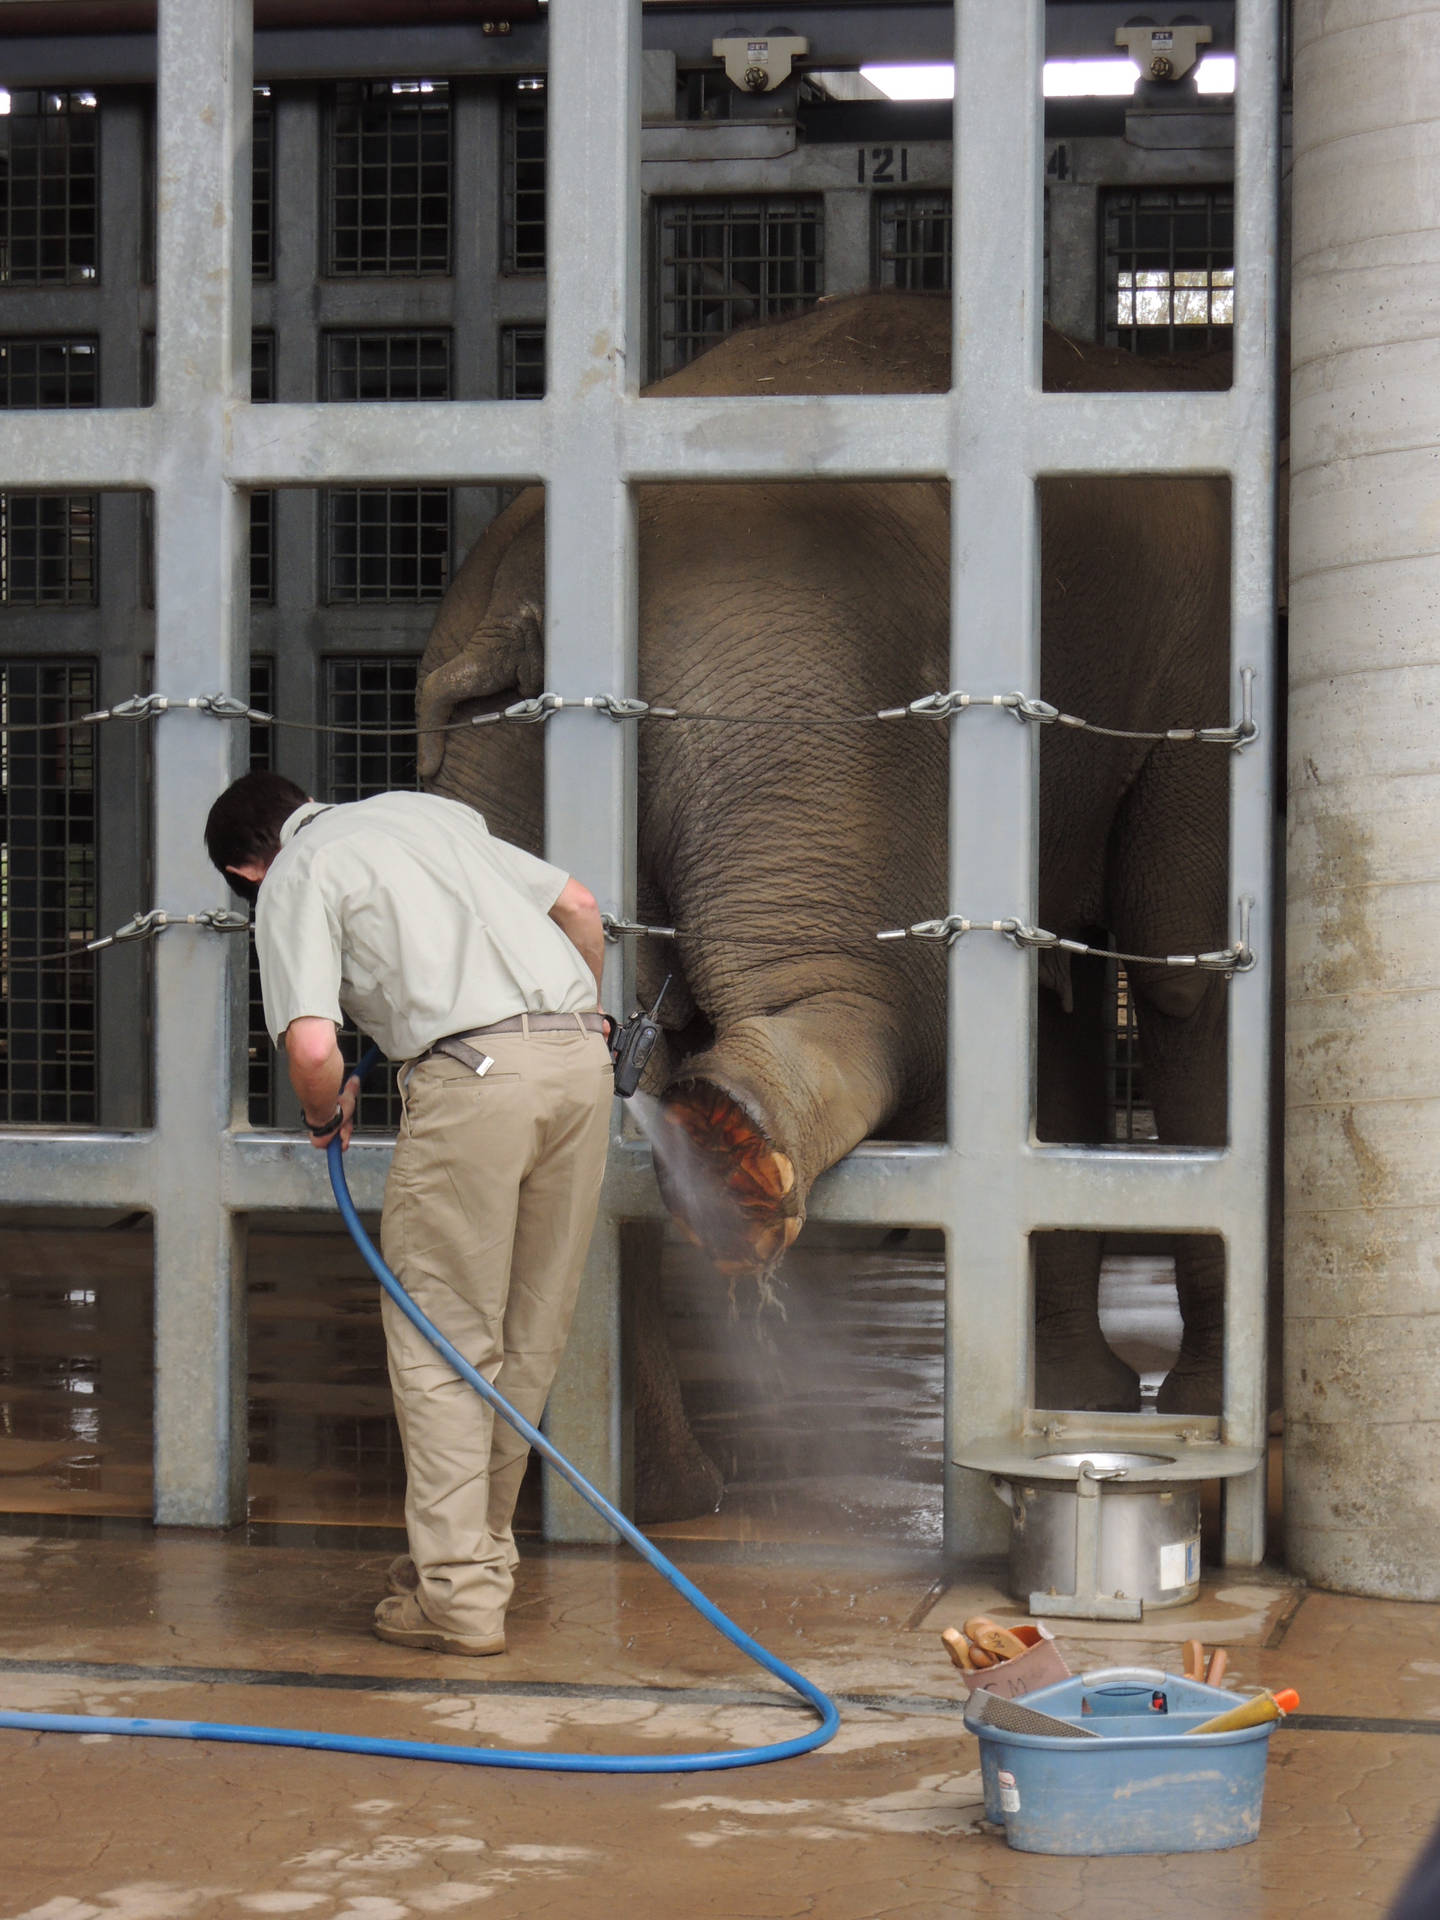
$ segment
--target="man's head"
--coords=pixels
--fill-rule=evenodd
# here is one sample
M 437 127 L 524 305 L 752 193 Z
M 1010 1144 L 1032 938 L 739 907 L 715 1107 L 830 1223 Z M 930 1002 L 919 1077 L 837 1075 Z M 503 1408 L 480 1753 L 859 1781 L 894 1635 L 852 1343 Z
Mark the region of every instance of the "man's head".
M 205 829 L 206 848 L 211 861 L 225 876 L 234 890 L 253 904 L 261 881 L 280 848 L 280 829 L 286 819 L 309 799 L 296 783 L 274 772 L 252 772 L 237 779 L 211 806 Z

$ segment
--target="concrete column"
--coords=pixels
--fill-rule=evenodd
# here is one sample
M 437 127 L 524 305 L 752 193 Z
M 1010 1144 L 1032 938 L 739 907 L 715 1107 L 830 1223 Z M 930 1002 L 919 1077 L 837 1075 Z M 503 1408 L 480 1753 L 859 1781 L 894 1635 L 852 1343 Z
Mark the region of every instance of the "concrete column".
M 1440 492 L 1440 174 L 1435 165 L 1440 113 L 1432 78 L 1440 65 L 1440 10 L 1380 0 L 1295 0 L 1295 31 L 1286 1208 L 1286 1526 L 1290 1566 L 1318 1585 L 1367 1595 L 1433 1600 L 1440 1596 L 1440 726 Z

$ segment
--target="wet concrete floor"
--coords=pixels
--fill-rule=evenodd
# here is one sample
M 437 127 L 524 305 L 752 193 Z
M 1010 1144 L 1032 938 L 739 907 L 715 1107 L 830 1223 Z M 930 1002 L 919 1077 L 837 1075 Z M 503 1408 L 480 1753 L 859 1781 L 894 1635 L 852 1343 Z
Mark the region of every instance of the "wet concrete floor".
M 1143 1641 L 1056 1623 L 1072 1668 L 1137 1662 L 1175 1668 L 1191 1617 L 1229 1644 L 1232 1683 L 1298 1686 L 1305 1711 L 1273 1734 L 1260 1837 L 1230 1852 L 1077 1859 L 1017 1853 L 983 1823 L 976 1744 L 960 1723 L 961 1692 L 934 1630 L 941 1617 L 1006 1605 L 997 1587 L 973 1573 L 941 1595 L 930 1556 L 828 1559 L 810 1549 L 678 1547 L 679 1563 L 749 1630 L 841 1700 L 843 1728 L 823 1752 L 743 1772 L 651 1777 L 564 1776 L 152 1739 L 0 1732 L 0 1911 L 10 1920 L 307 1913 L 319 1920 L 388 1920 L 465 1912 L 571 1920 L 613 1914 L 692 1920 L 694 1915 L 936 1920 L 957 1914 L 1099 1920 L 1130 1912 L 1183 1916 L 1381 1915 L 1440 1807 L 1440 1608 L 1366 1603 L 1293 1589 L 1270 1576 L 1212 1581 L 1192 1610 L 1149 1621 Z M 0 1696 L 11 1708 L 304 1726 L 398 1738 L 647 1754 L 787 1738 L 809 1721 L 648 1571 L 610 1549 L 527 1548 L 505 1657 L 476 1662 L 385 1647 L 366 1630 L 390 1546 L 270 1544 L 136 1529 L 132 1537 L 0 1537 Z
M 747 1629 L 841 1700 L 842 1731 L 822 1753 L 753 1770 L 677 1776 L 567 1776 L 166 1740 L 0 1731 L 0 1920 L 132 1920 L 262 1914 L 381 1920 L 436 1914 L 692 1920 L 695 1915 L 1105 1920 L 1129 1912 L 1185 1916 L 1381 1915 L 1440 1809 L 1440 1610 L 1305 1593 L 1277 1571 L 1211 1570 L 1196 1605 L 1127 1626 L 1055 1622 L 1072 1670 L 1134 1662 L 1178 1669 L 1181 1641 L 1196 1633 L 1229 1649 L 1228 1685 L 1296 1685 L 1304 1710 L 1273 1734 L 1260 1838 L 1234 1852 L 1082 1859 L 1019 1854 L 983 1822 L 976 1744 L 961 1725 L 962 1692 L 937 1635 L 979 1609 L 1015 1618 L 996 1568 L 947 1569 L 940 1553 L 942 1275 L 925 1242 L 885 1247 L 847 1243 L 841 1292 L 822 1246 L 792 1263 L 787 1318 L 755 1333 L 677 1265 L 671 1299 L 691 1414 L 732 1482 L 720 1514 L 663 1530 L 666 1550 Z M 6 1305 L 0 1403 L 0 1597 L 0 1702 L 9 1708 L 316 1727 L 386 1737 L 587 1751 L 683 1751 L 787 1738 L 811 1721 L 624 1550 L 546 1547 L 527 1539 L 506 1656 L 477 1662 L 386 1647 L 367 1631 L 399 1533 L 401 1487 L 370 1288 L 339 1241 L 298 1232 L 251 1240 L 251 1526 L 222 1537 L 149 1528 L 148 1234 L 119 1222 L 100 1237 L 7 1233 L 0 1282 Z M 1111 1334 L 1152 1377 L 1164 1365 L 1160 1275 L 1135 1260 L 1111 1276 Z

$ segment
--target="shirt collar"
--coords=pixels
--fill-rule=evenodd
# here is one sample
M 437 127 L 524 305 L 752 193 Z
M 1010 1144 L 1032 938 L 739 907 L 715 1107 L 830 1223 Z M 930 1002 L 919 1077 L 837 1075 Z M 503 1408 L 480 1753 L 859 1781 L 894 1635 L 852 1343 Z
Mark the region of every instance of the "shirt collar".
M 330 803 L 321 803 L 310 800 L 289 815 L 280 828 L 279 839 L 281 846 L 287 845 L 292 837 L 319 814 L 330 809 Z

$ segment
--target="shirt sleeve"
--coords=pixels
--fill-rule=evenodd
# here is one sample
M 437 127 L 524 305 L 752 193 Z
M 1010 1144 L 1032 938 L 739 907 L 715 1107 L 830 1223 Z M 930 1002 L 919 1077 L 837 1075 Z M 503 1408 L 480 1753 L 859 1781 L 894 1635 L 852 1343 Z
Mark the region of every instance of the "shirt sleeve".
M 548 915 L 569 880 L 568 873 L 510 843 L 491 836 L 489 842 L 490 851 L 502 873 L 534 902 L 540 910 Z
M 307 1016 L 329 1019 L 339 1026 L 344 1021 L 339 999 L 341 976 L 341 946 L 339 925 L 328 908 L 316 877 L 307 864 L 283 863 L 278 872 L 273 868 L 260 888 L 255 919 L 255 934 L 266 1025 L 277 1046 L 292 1020 Z

